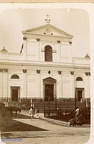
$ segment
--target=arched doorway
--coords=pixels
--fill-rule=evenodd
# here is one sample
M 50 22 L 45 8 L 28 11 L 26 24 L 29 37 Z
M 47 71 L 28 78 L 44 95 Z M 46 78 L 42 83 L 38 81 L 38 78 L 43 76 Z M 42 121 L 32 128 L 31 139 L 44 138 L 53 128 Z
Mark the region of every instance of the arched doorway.
M 43 79 L 44 91 L 44 116 L 50 116 L 52 112 L 53 114 L 53 111 L 56 116 L 57 111 L 57 106 L 56 91 L 56 80 L 50 77 L 47 78 Z
M 52 47 L 48 45 L 45 47 L 45 61 L 52 61 Z

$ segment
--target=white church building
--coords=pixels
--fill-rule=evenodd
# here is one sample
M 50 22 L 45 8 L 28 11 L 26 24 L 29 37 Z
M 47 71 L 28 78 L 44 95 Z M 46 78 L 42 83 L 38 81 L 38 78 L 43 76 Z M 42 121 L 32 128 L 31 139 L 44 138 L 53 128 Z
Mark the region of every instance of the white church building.
M 85 103 L 85 106 L 88 106 L 90 101 L 90 58 L 88 54 L 81 58 L 82 57 L 72 57 L 71 51 L 72 47 L 72 40 L 73 36 L 54 26 L 50 24 L 50 23 L 49 19 L 46 19 L 46 24 L 41 26 L 29 29 L 22 31 L 23 37 L 23 42 L 21 50 L 19 53 L 11 53 L 6 50 L 6 48 L 3 48 L 0 52 L 0 101 L 3 102 L 17 101 L 21 102 L 27 100 L 32 100 L 35 102 L 39 101 L 41 102 L 45 101 L 45 102 L 49 101 L 54 102 L 57 98 L 57 101 L 61 101 L 62 103 L 72 101 L 76 106 L 76 103 Z

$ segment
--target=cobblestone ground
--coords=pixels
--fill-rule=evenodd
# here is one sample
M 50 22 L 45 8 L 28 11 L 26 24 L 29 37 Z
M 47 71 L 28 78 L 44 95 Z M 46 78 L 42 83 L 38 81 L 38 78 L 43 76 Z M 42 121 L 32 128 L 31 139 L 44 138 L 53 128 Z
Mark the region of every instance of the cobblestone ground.
M 17 143 L 26 144 L 84 144 L 89 140 L 90 132 L 90 127 L 86 126 L 67 127 L 62 126 L 49 123 L 49 122 L 39 119 L 29 120 L 31 119 L 17 119 L 17 118 L 14 120 L 21 122 L 34 126 L 47 130 L 48 131 L 17 131 L 9 132 L 8 134 L 10 135 L 8 140 L 6 137 L 3 139 L 6 144 L 19 144 Z M 25 112 L 24 114 L 26 114 Z M 4 133 L 5 135 L 5 132 Z

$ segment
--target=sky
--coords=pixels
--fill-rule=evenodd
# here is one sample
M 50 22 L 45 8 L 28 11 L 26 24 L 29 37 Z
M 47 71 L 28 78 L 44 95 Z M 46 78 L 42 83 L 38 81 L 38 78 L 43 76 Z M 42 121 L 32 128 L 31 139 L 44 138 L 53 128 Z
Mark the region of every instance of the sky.
M 28 29 L 29 29 L 46 24 L 45 21 L 46 15 L 48 14 L 51 21 L 50 24 L 72 35 L 73 36 L 71 48 L 71 52 L 73 57 L 83 57 L 87 54 L 86 53 L 90 54 L 90 30 L 89 17 L 87 11 L 80 9 L 72 9 L 74 8 L 69 9 L 65 8 L 66 9 L 61 8 L 53 9 L 49 8 L 51 9 L 28 9 L 18 8 L 20 9 L 6 9 L 1 11 L 0 14 L 0 50 L 4 48 L 5 47 L 8 52 L 14 52 L 19 53 L 23 42 L 23 38 L 22 31 Z

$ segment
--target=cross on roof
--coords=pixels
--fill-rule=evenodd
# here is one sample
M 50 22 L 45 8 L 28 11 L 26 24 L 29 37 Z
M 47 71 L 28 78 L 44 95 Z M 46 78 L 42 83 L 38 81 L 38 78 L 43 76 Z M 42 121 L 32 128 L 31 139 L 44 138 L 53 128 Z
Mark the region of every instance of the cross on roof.
M 51 20 L 49 19 L 49 15 L 46 15 L 47 17 L 45 20 L 47 24 L 49 24 Z

